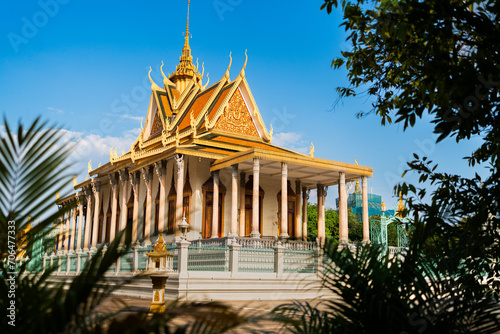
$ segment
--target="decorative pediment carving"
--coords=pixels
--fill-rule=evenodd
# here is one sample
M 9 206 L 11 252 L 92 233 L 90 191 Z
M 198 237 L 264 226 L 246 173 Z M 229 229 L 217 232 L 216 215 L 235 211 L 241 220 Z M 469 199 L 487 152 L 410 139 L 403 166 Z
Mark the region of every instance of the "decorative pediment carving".
M 260 137 L 242 95 L 238 88 L 229 101 L 222 114 L 213 128 L 219 130 L 251 136 Z

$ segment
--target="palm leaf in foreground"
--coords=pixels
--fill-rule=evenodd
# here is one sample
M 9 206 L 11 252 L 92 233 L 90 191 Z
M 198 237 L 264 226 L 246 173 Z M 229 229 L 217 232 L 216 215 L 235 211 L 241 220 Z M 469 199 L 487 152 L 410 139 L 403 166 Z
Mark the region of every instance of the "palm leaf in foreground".
M 354 253 L 347 248 L 339 249 L 337 244 L 328 241 L 325 246 L 325 255 L 331 263 L 323 269 L 323 285 L 337 296 L 321 301 L 314 307 L 306 303 L 298 302 L 279 306 L 274 311 L 278 320 L 283 322 L 285 327 L 295 333 L 330 333 L 334 328 L 344 333 L 380 333 L 463 332 L 494 333 L 498 327 L 498 319 L 493 315 L 500 309 L 487 290 L 471 299 L 467 294 L 467 287 L 460 283 L 459 278 L 467 273 L 456 267 L 452 276 L 448 271 L 445 276 L 441 269 L 420 252 L 409 252 L 404 258 L 396 256 L 392 258 L 385 254 L 380 247 L 367 245 L 358 247 Z

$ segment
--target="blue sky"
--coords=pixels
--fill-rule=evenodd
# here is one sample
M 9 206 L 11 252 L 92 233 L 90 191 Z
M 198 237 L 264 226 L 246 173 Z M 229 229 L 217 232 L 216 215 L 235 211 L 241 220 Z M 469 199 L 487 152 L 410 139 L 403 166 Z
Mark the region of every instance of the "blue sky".
M 210 74 L 212 84 L 222 78 L 229 61 L 229 51 L 233 56 L 231 79 L 237 76 L 245 59 L 244 52 L 248 49 L 247 78 L 266 125 L 273 124 L 275 136 L 272 142 L 307 154 L 311 142 L 315 143 L 315 157 L 353 163 L 357 157 L 359 164 L 373 167 L 374 177 L 369 179 L 369 188 L 391 207 L 397 202 L 392 190 L 414 152 L 427 155 L 444 170 L 466 176 L 483 173 L 481 167 L 469 168 L 461 157 L 469 154 L 480 142 L 479 137 L 458 145 L 451 139 L 435 145 L 429 118 L 405 132 L 400 125 L 380 126 L 380 119 L 373 115 L 360 119 L 355 118 L 356 112 L 369 110 L 370 102 L 366 96 L 346 100 L 333 108 L 336 98 L 335 87 L 346 84 L 346 71 L 330 69 L 331 60 L 347 48 L 344 29 L 339 27 L 341 16 L 339 9 L 329 15 L 319 9 L 323 1 L 192 0 L 190 25 L 192 53 Z M 159 67 L 163 60 L 165 73 L 174 71 L 181 53 L 186 23 L 186 0 L 119 1 L 43 0 L 4 3 L 0 16 L 0 110 L 12 123 L 20 119 L 27 122 L 38 116 L 59 123 L 79 145 L 72 158 L 79 182 L 85 178 L 88 160 L 92 159 L 94 168 L 109 161 L 109 150 L 112 146 L 127 150 L 140 131 L 141 118 L 146 116 L 150 95 L 147 71 L 152 66 L 155 82 L 162 83 Z M 329 190 L 326 205 L 335 208 L 336 187 Z M 410 174 L 408 180 L 416 181 Z

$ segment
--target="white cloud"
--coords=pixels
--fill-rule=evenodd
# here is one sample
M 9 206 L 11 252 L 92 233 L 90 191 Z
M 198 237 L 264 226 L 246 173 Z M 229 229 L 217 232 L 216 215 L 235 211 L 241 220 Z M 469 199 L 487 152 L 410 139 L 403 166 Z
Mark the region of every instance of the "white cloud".
M 108 113 L 107 116 L 115 116 L 119 117 L 136 121 L 143 121 L 143 117 L 135 116 L 127 114 L 118 114 Z
M 134 129 L 125 132 L 119 137 L 107 136 L 103 137 L 97 134 L 84 134 L 80 132 L 76 132 L 64 130 L 66 132 L 65 141 L 76 143 L 76 146 L 69 159 L 71 166 L 71 172 L 77 175 L 78 182 L 82 182 L 88 174 L 88 163 L 90 159 L 93 169 L 97 168 L 100 163 L 103 165 L 109 162 L 110 158 L 110 150 L 115 149 L 120 156 L 123 151 L 128 152 L 132 144 L 137 138 L 138 133 L 140 133 L 140 129 Z
M 47 107 L 47 109 L 54 111 L 58 114 L 64 114 L 64 111 L 63 110 L 51 107 Z
M 281 147 L 285 148 L 304 154 L 308 154 L 310 149 L 310 145 L 307 141 L 302 138 L 302 134 L 300 134 L 293 132 L 281 132 L 273 135 L 272 144 Z

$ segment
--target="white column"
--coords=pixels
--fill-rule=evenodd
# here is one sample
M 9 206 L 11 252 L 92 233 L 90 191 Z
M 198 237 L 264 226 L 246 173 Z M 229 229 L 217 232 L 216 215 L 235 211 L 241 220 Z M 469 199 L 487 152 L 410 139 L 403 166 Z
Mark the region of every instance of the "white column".
M 239 225 L 239 236 L 244 237 L 246 232 L 245 201 L 246 190 L 245 187 L 246 186 L 245 179 L 246 176 L 244 172 L 241 172 L 240 177 L 240 205 L 239 220 L 240 218 Z
M 63 243 L 64 229 L 65 215 L 64 212 L 61 218 L 61 222 L 59 228 L 59 234 L 58 247 L 58 252 L 61 252 L 63 249 Z
M 303 198 L 302 217 L 302 237 L 304 241 L 307 241 L 308 234 L 307 223 L 307 208 L 310 191 L 303 187 L 302 194 L 303 194 Z
M 160 185 L 159 189 L 160 193 L 160 199 L 158 217 L 158 227 L 159 233 L 163 233 L 165 229 L 165 223 L 167 219 L 166 210 L 166 171 L 166 166 L 165 162 L 161 161 L 155 163 L 155 169 L 158 176 Z
M 339 174 L 339 214 L 339 243 L 344 244 L 348 244 L 348 233 L 347 210 L 346 188 L 345 177 L 345 173 L 341 172 Z
M 65 252 L 69 251 L 69 243 L 70 227 L 72 212 L 72 210 L 71 210 L 69 211 L 68 211 L 66 216 L 65 231 L 65 235 L 63 247 L 64 247 Z
M 89 186 L 85 191 L 85 194 L 87 203 L 87 207 L 85 221 L 84 243 L 84 252 L 88 252 L 89 250 L 89 243 L 91 230 L 92 220 L 92 192 Z
M 94 196 L 95 202 L 94 209 L 93 232 L 92 230 L 91 250 L 96 250 L 98 235 L 99 215 L 101 206 L 100 197 L 100 182 L 98 181 L 96 182 L 92 182 L 92 188 Z
M 296 192 L 295 213 L 295 229 L 294 234 L 295 238 L 303 238 L 302 230 L 301 215 L 301 201 L 302 197 L 301 192 L 301 184 L 300 180 L 296 180 L 295 182 L 296 186 Z
M 77 250 L 81 250 L 82 246 L 82 242 L 83 224 L 83 196 L 79 196 L 78 199 L 78 214 L 79 212 L 78 219 L 78 234 L 76 242 L 76 248 Z
M 230 236 L 237 236 L 238 214 L 238 209 L 237 205 L 238 199 L 238 165 L 233 165 L 232 168 L 232 184 L 231 189 L 232 187 L 231 219 L 231 223 Z
M 259 225 L 259 176 L 260 168 L 259 159 L 253 159 L 253 191 L 252 214 L 252 227 L 251 238 L 260 238 Z
M 369 219 L 368 198 L 368 187 L 367 176 L 363 176 L 362 179 L 362 196 L 363 218 L 363 243 L 366 243 L 365 244 L 370 242 L 370 232 Z
M 321 243 L 324 243 L 326 234 L 325 231 L 325 217 L 324 196 L 324 188 L 321 184 L 317 184 L 317 207 L 318 213 L 317 211 L 318 221 L 318 237 Z
M 289 238 L 288 229 L 288 205 L 287 182 L 287 164 L 282 162 L 281 167 L 281 231 L 280 238 L 285 239 Z
M 151 231 L 152 209 L 152 187 L 153 177 L 152 172 L 149 167 L 141 169 L 141 173 L 144 179 L 146 186 L 147 193 L 146 204 L 146 211 L 144 219 L 144 245 L 150 245 L 151 243 L 150 239 Z
M 130 184 L 131 182 L 134 198 L 133 214 L 132 237 L 132 243 L 136 243 L 137 241 L 138 233 L 138 229 L 139 205 L 139 196 L 140 184 L 140 180 L 137 174 L 135 173 L 131 173 L 129 174 Z
M 120 170 L 119 172 L 119 176 L 122 186 L 121 211 L 120 209 L 120 221 L 119 230 L 122 231 L 126 228 L 127 221 L 128 207 L 127 208 L 129 193 L 128 195 L 129 184 L 128 179 L 129 181 L 129 174 L 125 171 L 127 170 Z
M 175 234 L 177 237 L 180 236 L 180 232 L 177 226 L 182 222 L 183 200 L 184 178 L 184 159 L 183 155 L 176 154 L 174 158 L 175 158 L 177 166 L 177 182 L 176 205 L 176 218 L 174 227 L 176 232 Z
M 218 211 L 219 205 L 219 172 L 218 170 L 213 172 L 213 207 L 212 214 L 213 212 L 211 238 L 217 238 L 219 233 L 218 229 L 219 225 L 218 223 L 219 219 L 219 209 Z
M 70 250 L 73 252 L 75 248 L 76 240 L 75 235 L 76 237 L 76 222 L 77 210 L 75 207 L 72 211 L 71 220 L 71 243 L 68 243 L 68 250 Z
M 118 205 L 118 179 L 117 179 L 115 174 L 110 175 L 111 197 L 112 195 L 111 202 L 111 215 L 110 230 L 110 234 L 109 239 L 110 243 L 114 241 L 116 232 L 116 223 L 117 225 L 116 217 Z

